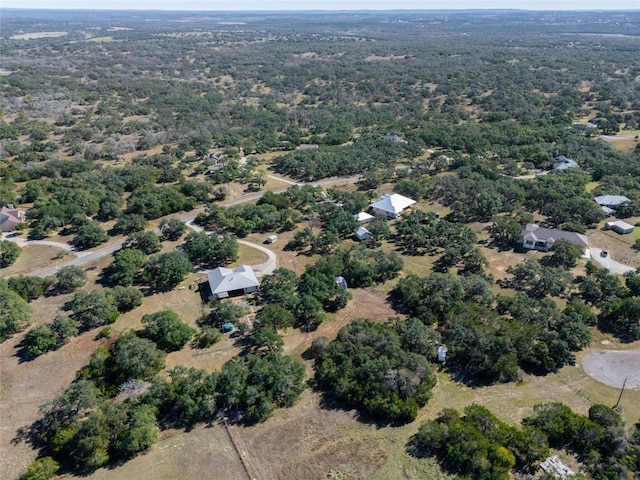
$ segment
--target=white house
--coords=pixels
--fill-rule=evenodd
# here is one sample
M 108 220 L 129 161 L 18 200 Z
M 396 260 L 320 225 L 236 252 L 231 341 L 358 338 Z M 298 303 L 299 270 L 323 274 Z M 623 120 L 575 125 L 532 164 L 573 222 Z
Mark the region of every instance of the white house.
M 354 232 L 355 237 L 359 240 L 362 241 L 370 238 L 372 234 L 369 230 L 362 226 L 359 226 Z
M 207 275 L 211 291 L 211 299 L 217 299 L 226 298 L 233 295 L 238 295 L 256 292 L 259 288 L 259 283 L 253 270 L 250 266 L 242 265 L 233 270 L 228 268 L 219 267 L 209 272 Z
M 612 230 L 619 234 L 628 234 L 633 232 L 634 226 L 628 223 L 621 220 L 617 220 L 612 222 L 605 222 L 605 230 Z
M 417 202 L 410 198 L 395 193 L 393 194 L 384 194 L 379 201 L 375 202 L 370 205 L 374 212 L 378 214 L 385 214 L 389 218 L 396 218 L 400 216 L 402 212 Z

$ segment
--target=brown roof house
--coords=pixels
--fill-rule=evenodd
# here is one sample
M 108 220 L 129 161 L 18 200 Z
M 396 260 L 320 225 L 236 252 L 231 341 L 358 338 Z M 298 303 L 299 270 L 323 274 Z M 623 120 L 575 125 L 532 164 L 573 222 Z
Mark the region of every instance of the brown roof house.
M 585 235 L 574 232 L 560 230 L 542 227 L 536 224 L 528 224 L 523 227 L 521 235 L 521 240 L 522 246 L 526 249 L 533 249 L 543 251 L 547 251 L 551 250 L 555 242 L 562 239 L 567 241 L 579 247 L 584 251 L 589 247 L 588 239 Z
M 16 209 L 11 205 L 5 207 L 3 206 L 0 210 L 0 226 L 2 232 L 9 232 L 14 231 L 18 224 L 24 223 L 26 220 L 26 216 L 24 212 Z

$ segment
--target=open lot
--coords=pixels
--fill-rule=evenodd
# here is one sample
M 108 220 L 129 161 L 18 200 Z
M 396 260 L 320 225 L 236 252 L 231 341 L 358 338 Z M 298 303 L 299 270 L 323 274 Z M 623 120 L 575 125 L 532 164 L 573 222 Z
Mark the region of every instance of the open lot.
M 0 269 L 0 276 L 7 277 L 17 275 L 27 275 L 32 272 L 47 267 L 54 266 L 69 260 L 75 258 L 75 254 L 52 246 L 40 245 L 27 245 L 22 247 L 22 251 L 15 263 L 5 268 Z

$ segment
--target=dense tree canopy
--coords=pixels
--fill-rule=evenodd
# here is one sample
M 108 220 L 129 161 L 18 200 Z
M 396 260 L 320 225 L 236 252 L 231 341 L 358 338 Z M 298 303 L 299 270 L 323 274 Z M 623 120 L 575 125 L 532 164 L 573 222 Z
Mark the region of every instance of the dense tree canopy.
M 389 325 L 375 324 L 368 320 L 357 320 L 340 330 L 337 339 L 330 344 L 323 356 L 316 363 L 316 379 L 321 387 L 336 399 L 348 405 L 360 408 L 373 417 L 390 422 L 405 422 L 413 420 L 417 414 L 418 408 L 426 404 L 435 383 L 434 366 L 426 360 L 424 356 L 403 349 L 400 338 L 393 327 Z

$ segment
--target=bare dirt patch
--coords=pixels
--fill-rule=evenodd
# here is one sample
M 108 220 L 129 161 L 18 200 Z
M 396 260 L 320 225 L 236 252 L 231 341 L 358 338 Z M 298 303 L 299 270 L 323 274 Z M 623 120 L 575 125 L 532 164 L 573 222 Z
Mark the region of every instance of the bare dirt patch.
M 53 38 L 65 36 L 69 33 L 68 32 L 62 31 L 50 31 L 46 32 L 39 32 L 27 33 L 15 35 L 10 37 L 10 39 L 15 40 L 25 40 L 47 38 Z
M 606 385 L 616 388 L 621 388 L 626 378 L 626 388 L 633 389 L 640 389 L 640 371 L 638 368 L 640 365 L 640 349 L 632 351 L 601 351 L 589 353 L 582 358 L 582 367 L 587 374 L 592 378 Z

